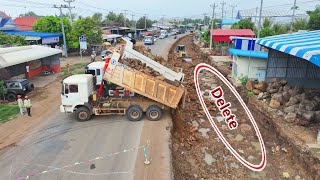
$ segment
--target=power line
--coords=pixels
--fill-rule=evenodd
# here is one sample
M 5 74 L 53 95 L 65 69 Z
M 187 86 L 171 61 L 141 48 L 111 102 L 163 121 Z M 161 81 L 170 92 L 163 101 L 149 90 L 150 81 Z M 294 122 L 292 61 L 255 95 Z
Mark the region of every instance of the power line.
M 64 0 L 64 2 L 66 2 L 70 5 L 68 6 L 69 14 L 70 21 L 71 27 L 73 22 L 72 19 L 72 14 L 71 9 L 75 8 L 76 7 L 71 7 L 71 3 L 76 1 L 74 0 Z
M 263 1 L 263 0 L 261 0 L 260 11 L 259 20 L 258 29 L 258 33 L 257 38 L 260 38 L 261 22 L 262 11 Z
M 292 33 L 294 19 L 295 17 L 295 11 L 297 7 L 296 4 L 296 0 L 294 0 L 293 13 L 291 22 L 290 27 L 290 33 Z
M 234 16 L 234 8 L 238 6 L 236 5 L 230 5 L 230 6 L 232 9 L 232 20 Z
M 63 13 L 62 14 L 62 9 L 65 8 L 65 9 L 69 7 L 65 5 L 61 5 L 59 6 L 55 5 L 52 7 L 59 9 L 60 11 L 60 20 L 62 29 L 63 37 L 64 45 L 63 45 L 65 53 L 65 57 L 68 57 L 67 52 L 67 47 L 66 38 L 64 26 L 62 15 Z
M 124 12 L 124 25 L 126 28 L 126 14 L 128 10 L 123 10 Z
M 223 20 L 224 14 L 224 7 L 226 3 L 224 0 L 221 4 L 222 6 L 222 16 L 221 20 Z M 221 22 L 221 24 L 222 24 L 222 23 Z

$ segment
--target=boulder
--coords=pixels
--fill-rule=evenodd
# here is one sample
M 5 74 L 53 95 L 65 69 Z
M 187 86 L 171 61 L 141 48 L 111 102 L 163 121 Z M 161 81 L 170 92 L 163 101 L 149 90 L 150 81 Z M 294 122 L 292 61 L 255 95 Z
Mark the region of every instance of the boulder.
M 268 92 L 271 94 L 277 93 L 279 90 L 280 89 L 270 89 Z
M 267 87 L 268 87 L 267 83 L 263 82 L 265 81 L 260 81 L 258 84 L 254 85 L 255 88 L 263 92 L 266 92 L 267 91 Z
M 264 93 L 260 93 L 257 97 L 258 101 L 259 100 L 265 99 L 262 97 L 264 97 Z
M 284 117 L 286 118 L 284 118 L 286 122 L 291 123 L 295 121 L 297 116 L 296 113 L 289 113 Z
M 291 113 L 295 112 L 296 105 L 292 105 L 294 106 L 290 106 L 286 108 L 285 107 L 283 111 L 286 113 Z
M 277 82 L 272 83 L 271 88 L 274 89 L 278 89 L 278 91 L 280 87 L 282 87 L 280 83 L 280 82 L 277 81 Z
M 270 102 L 269 107 L 271 107 L 273 109 L 278 109 L 281 105 L 281 103 L 279 101 L 275 100 L 272 99 Z
M 299 88 L 300 87 L 295 87 L 294 89 L 290 89 L 289 92 L 291 95 L 291 96 L 295 96 L 295 95 L 303 93 L 303 89 Z
M 248 81 L 246 85 L 246 89 L 249 91 L 252 91 L 254 87 L 254 82 L 252 81 Z
M 263 93 L 263 97 L 262 98 L 264 99 L 272 97 L 270 96 L 272 95 L 268 92 L 264 92 L 266 93 Z
M 272 96 L 272 100 L 275 100 L 281 103 L 282 105 L 284 101 L 283 95 L 282 97 L 282 93 L 276 93 Z
M 295 96 L 294 97 L 290 97 L 289 102 L 286 103 L 287 108 L 289 106 L 290 106 L 298 104 L 300 101 L 299 97 Z
M 253 93 L 256 95 L 260 95 L 258 94 L 262 93 L 262 91 L 258 89 L 253 89 Z
M 284 91 L 283 93 L 282 91 L 282 95 L 285 102 L 288 102 L 291 96 L 288 91 Z
M 286 80 L 281 80 L 279 83 L 283 86 L 287 85 L 288 81 Z
M 315 114 L 313 111 L 307 111 L 309 112 L 305 112 L 302 116 L 305 120 L 310 121 L 314 120 Z
M 315 96 L 314 99 L 316 101 L 320 104 L 320 97 L 319 96 Z
M 318 105 L 319 105 L 315 100 L 309 101 L 311 100 L 303 100 L 305 101 L 301 101 L 300 105 L 299 103 L 299 108 L 304 109 L 308 111 L 316 111 L 318 109 Z
M 270 81 L 270 83 L 272 83 L 280 81 L 280 79 L 276 78 L 272 78 Z
M 291 88 L 289 85 L 285 85 L 283 88 L 283 90 L 284 92 L 288 92 Z
M 315 117 L 314 118 L 317 123 L 319 123 L 320 121 L 320 111 L 315 111 Z

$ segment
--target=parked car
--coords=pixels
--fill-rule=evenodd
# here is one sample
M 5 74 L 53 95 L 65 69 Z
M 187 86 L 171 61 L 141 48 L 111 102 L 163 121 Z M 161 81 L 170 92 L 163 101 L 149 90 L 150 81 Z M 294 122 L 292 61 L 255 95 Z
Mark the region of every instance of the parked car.
M 17 100 L 17 95 L 21 95 L 24 96 L 29 92 L 33 91 L 35 86 L 26 79 L 20 79 L 18 80 L 5 80 L 4 82 L 5 88 L 6 86 L 7 92 L 6 99 L 11 102 Z
M 144 41 L 144 44 L 147 45 L 153 45 L 154 43 L 154 39 L 151 37 L 146 37 Z

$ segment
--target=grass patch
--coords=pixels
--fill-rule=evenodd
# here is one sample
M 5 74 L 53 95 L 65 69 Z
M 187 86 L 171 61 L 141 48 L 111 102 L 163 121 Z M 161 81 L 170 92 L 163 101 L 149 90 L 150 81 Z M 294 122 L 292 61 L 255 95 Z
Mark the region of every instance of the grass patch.
M 76 68 L 75 69 L 79 68 L 83 68 L 89 63 L 75 63 L 77 64 L 73 64 L 72 67 Z
M 17 116 L 20 112 L 19 111 L 19 107 L 16 105 L 0 105 L 0 123 L 4 123 L 9 121 L 17 117 Z
M 84 67 L 89 63 L 77 63 L 72 65 L 69 67 L 69 71 L 68 73 L 68 68 L 65 67 L 61 70 L 63 75 L 69 75 L 80 74 L 84 74 Z

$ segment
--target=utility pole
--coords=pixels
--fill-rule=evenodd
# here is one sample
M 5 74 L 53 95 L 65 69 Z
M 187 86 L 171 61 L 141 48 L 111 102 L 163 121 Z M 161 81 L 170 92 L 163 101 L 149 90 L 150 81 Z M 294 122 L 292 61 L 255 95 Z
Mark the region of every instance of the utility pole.
M 290 27 L 290 33 L 292 33 L 293 29 L 293 25 L 295 17 L 295 11 L 297 7 L 296 4 L 296 0 L 294 0 L 293 13 Z
M 258 9 L 258 5 L 256 8 L 255 20 L 255 24 L 256 26 L 257 22 L 256 19 L 257 21 Z
M 124 12 L 124 25 L 126 28 L 126 15 L 128 10 L 124 10 L 125 14 Z
M 209 5 L 212 7 L 212 18 L 211 29 L 213 29 L 213 25 L 215 17 L 215 8 L 218 7 L 215 3 L 213 5 Z
M 146 30 L 147 28 L 147 14 L 144 14 L 145 26 L 144 26 Z
M 224 7 L 226 3 L 224 0 L 221 4 L 222 6 L 222 16 L 221 21 L 223 21 L 224 15 Z M 221 25 L 222 27 L 222 24 Z
M 260 38 L 261 24 L 262 12 L 263 0 L 261 0 L 260 10 L 259 19 L 258 29 L 258 33 L 257 38 Z
M 232 20 L 234 17 L 234 8 L 238 6 L 236 5 L 230 5 L 230 6 L 232 9 Z
M 206 24 L 206 15 L 208 14 L 204 13 L 203 16 L 204 14 L 204 27 Z
M 64 43 L 63 48 L 65 53 L 65 57 L 68 57 L 67 52 L 67 46 L 65 32 L 63 20 L 62 14 L 63 16 L 62 9 L 63 8 L 67 8 L 69 7 L 65 5 L 61 5 L 59 6 L 55 5 L 52 7 L 56 8 L 60 10 L 60 20 L 62 29 L 63 37 L 63 41 Z
M 70 21 L 71 27 L 73 22 L 72 19 L 72 14 L 71 9 L 76 7 L 71 7 L 71 3 L 75 1 L 76 0 L 64 0 L 64 2 L 66 2 L 70 5 L 68 6 L 69 14 Z

